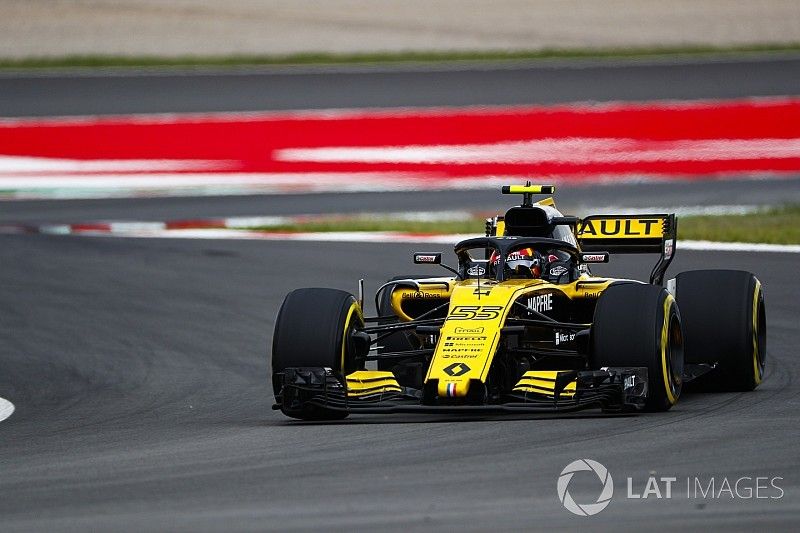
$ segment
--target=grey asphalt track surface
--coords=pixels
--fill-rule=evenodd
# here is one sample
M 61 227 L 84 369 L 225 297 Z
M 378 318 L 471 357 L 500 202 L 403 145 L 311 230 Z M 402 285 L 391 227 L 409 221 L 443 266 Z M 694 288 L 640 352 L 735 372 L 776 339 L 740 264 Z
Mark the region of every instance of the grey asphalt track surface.
M 753 393 L 687 395 L 668 413 L 627 417 L 574 416 L 554 419 L 531 417 L 453 419 L 435 416 L 360 416 L 341 423 L 296 423 L 271 410 L 268 349 L 277 308 L 289 289 L 314 285 L 354 290 L 360 276 L 371 291 L 391 275 L 416 272 L 409 255 L 419 246 L 274 242 L 193 241 L 0 235 L 0 396 L 12 400 L 18 410 L 0 425 L 0 531 L 286 530 L 513 531 L 553 528 L 623 529 L 795 530 L 800 514 L 800 390 L 796 346 L 799 292 L 797 255 L 679 251 L 670 273 L 697 268 L 738 268 L 752 271 L 764 282 L 769 326 L 766 382 Z M 309 90 L 304 108 L 381 104 L 381 90 L 398 97 L 405 91 L 379 76 L 350 95 L 325 85 L 327 78 L 236 76 L 232 79 L 193 77 L 191 83 L 161 75 L 142 78 L 33 78 L 0 80 L 0 116 L 296 107 L 304 95 L 279 96 L 285 92 Z M 796 62 L 759 65 L 647 68 L 625 67 L 589 77 L 590 69 L 536 70 L 513 83 L 530 83 L 530 93 L 507 82 L 454 94 L 447 75 L 425 83 L 403 74 L 421 104 L 532 103 L 580 99 L 696 98 L 800 93 Z M 0 202 L 0 222 L 75 222 L 100 219 L 151 220 L 212 216 L 474 207 L 487 210 L 508 205 L 494 192 L 458 192 L 36 202 Z M 635 206 L 781 203 L 799 198 L 800 179 L 780 181 L 738 181 L 561 188 L 558 196 L 566 210 L 594 204 Z M 559 505 L 555 482 L 564 465 L 588 457 L 606 465 L 615 481 L 615 496 L 607 509 L 590 519 L 572 516 Z M 686 476 L 715 480 L 780 476 L 781 499 L 686 498 Z M 678 478 L 671 500 L 626 499 L 626 477 L 631 476 L 639 493 L 649 474 Z M 615 275 L 646 277 L 652 258 L 625 257 L 606 267 Z M 589 483 L 575 497 L 595 498 L 598 486 Z M 198 87 L 176 100 L 180 89 Z
M 728 98 L 800 94 L 800 55 L 785 54 L 722 59 L 644 59 L 591 61 L 511 62 L 499 67 L 494 64 L 435 66 L 280 68 L 254 70 L 189 71 L 176 75 L 164 70 L 141 73 L 111 70 L 99 75 L 85 72 L 0 74 L 0 116 L 32 116 L 180 112 L 237 111 L 371 107 L 545 104 L 579 101 Z
M 800 515 L 800 461 L 797 454 L 800 364 L 794 351 L 799 293 L 795 254 L 680 253 L 672 270 L 733 266 L 754 271 L 764 283 L 769 315 L 768 362 L 765 384 L 753 393 L 688 395 L 669 413 L 616 418 L 571 417 L 551 420 L 528 417 L 451 420 L 444 417 L 360 416 L 342 423 L 309 424 L 292 422 L 270 409 L 267 351 L 275 313 L 285 293 L 296 286 L 321 285 L 353 290 L 360 275 L 372 289 L 392 273 L 415 271 L 409 260 L 413 245 L 324 245 L 301 243 L 127 240 L 34 236 L 0 236 L 0 273 L 0 391 L 17 405 L 17 413 L 1 424 L 0 516 L 3 531 L 164 530 L 432 530 L 503 531 L 557 527 L 623 528 L 790 529 Z M 626 500 L 625 476 L 634 477 L 639 493 L 652 470 L 663 476 L 729 477 L 780 476 L 784 497 L 779 500 L 686 499 L 685 495 L 671 500 Z M 556 480 L 563 466 L 578 458 L 594 458 L 608 467 L 616 482 L 616 496 L 607 510 L 590 519 L 571 516 L 557 503 Z M 614 271 L 622 275 L 645 275 L 647 265 L 616 259 Z

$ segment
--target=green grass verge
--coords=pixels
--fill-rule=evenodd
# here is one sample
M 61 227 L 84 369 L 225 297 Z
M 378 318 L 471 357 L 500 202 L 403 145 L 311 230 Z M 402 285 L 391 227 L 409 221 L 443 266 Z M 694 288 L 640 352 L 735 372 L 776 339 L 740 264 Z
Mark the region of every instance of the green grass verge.
M 679 240 L 708 240 L 726 242 L 751 242 L 775 244 L 800 244 L 800 205 L 790 205 L 759 213 L 731 216 L 694 216 L 680 217 L 678 225 L 678 232 Z
M 741 215 L 703 216 L 679 216 L 679 240 L 703 240 L 727 242 L 752 242 L 776 244 L 800 244 L 800 205 L 789 205 L 757 213 Z M 392 219 L 369 219 L 362 216 L 350 219 L 318 220 L 300 224 L 251 228 L 245 228 L 251 230 L 309 232 L 361 231 L 365 232 L 394 231 L 413 233 L 467 234 L 482 235 L 484 228 L 484 218 L 478 218 L 459 221 L 433 222 L 422 222 Z
M 287 55 L 188 56 L 182 57 L 92 55 L 77 55 L 61 57 L 36 57 L 20 59 L 0 59 L 0 69 L 56 68 L 75 67 L 93 68 L 106 67 L 219 67 L 350 64 L 418 62 L 473 61 L 535 60 L 539 59 L 624 58 L 683 55 L 724 55 L 757 52 L 793 52 L 800 51 L 799 43 L 769 44 L 727 47 L 699 46 L 586 49 L 549 49 L 522 51 L 500 51 L 386 52 L 343 54 L 321 53 L 302 53 Z

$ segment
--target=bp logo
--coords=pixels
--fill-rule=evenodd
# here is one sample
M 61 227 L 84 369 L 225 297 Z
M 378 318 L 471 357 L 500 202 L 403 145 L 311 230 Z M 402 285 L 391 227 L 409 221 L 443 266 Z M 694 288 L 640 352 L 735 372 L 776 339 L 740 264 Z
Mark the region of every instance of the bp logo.
M 557 491 L 559 499 L 566 509 L 579 516 L 591 516 L 600 512 L 608 506 L 613 495 L 613 480 L 606 467 L 596 461 L 589 459 L 579 459 L 569 464 L 562 470 L 557 483 Z M 580 504 L 575 501 L 568 490 L 569 485 L 575 473 L 582 471 L 592 471 L 603 485 L 599 495 L 594 503 L 584 503 Z

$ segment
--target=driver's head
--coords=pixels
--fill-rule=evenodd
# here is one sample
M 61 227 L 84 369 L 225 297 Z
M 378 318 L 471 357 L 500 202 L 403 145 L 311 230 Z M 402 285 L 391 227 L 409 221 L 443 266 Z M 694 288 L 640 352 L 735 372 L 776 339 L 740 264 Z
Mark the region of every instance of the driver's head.
M 509 253 L 506 259 L 506 272 L 509 277 L 514 277 L 540 279 L 544 263 L 543 256 L 538 252 L 529 247 Z M 499 262 L 499 254 L 495 251 L 490 259 L 491 265 L 496 268 Z

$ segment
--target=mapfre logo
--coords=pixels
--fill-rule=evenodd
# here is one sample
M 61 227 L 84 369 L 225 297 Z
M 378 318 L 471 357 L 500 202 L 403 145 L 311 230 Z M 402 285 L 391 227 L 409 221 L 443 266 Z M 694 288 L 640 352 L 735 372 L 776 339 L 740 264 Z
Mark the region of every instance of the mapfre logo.
M 580 516 L 591 516 L 597 514 L 607 507 L 611 500 L 614 488 L 612 478 L 606 467 L 596 461 L 589 459 L 579 459 L 569 464 L 562 470 L 557 483 L 557 491 L 560 502 L 568 511 Z M 596 500 L 592 503 L 577 503 L 573 498 L 568 489 L 576 472 L 589 471 L 594 473 L 602 484 L 602 488 Z

